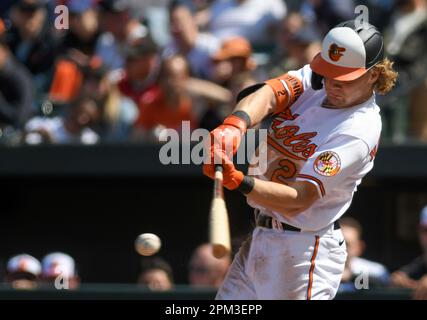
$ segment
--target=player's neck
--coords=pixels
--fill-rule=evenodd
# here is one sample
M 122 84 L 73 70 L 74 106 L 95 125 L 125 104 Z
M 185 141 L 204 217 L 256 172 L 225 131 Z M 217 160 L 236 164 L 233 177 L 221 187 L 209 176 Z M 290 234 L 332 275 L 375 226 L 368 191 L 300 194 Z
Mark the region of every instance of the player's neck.
M 354 106 L 359 105 L 364 103 L 370 99 L 371 99 L 374 94 L 374 91 L 372 90 L 368 90 L 370 91 L 367 91 L 365 95 L 361 96 L 359 100 L 358 98 L 357 102 L 356 100 L 352 106 Z

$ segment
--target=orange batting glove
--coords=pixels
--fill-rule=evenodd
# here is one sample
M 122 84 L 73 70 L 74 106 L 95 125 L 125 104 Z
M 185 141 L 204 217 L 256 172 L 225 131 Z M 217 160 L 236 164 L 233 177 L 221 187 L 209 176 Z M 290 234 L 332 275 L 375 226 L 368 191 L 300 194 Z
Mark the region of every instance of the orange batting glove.
M 254 181 L 252 177 L 245 176 L 243 172 L 237 170 L 232 162 L 222 149 L 217 151 L 215 151 L 215 158 L 220 160 L 220 162 L 223 168 L 223 186 L 230 190 L 234 190 L 238 189 L 245 194 L 250 192 L 253 189 Z M 204 165 L 204 174 L 212 179 L 216 178 L 215 177 L 215 170 L 211 170 L 211 166 Z
M 241 141 L 241 138 L 246 131 L 248 126 L 250 125 L 250 118 L 245 112 L 241 111 L 237 111 L 225 118 L 222 124 L 212 131 L 210 133 L 211 143 L 211 147 L 215 147 L 215 149 L 220 149 L 226 151 L 226 155 L 230 157 L 236 153 Z
M 230 190 L 235 190 L 239 188 L 243 181 L 245 177 L 245 175 L 240 171 L 236 169 L 233 163 L 223 165 L 223 186 Z
M 204 165 L 204 171 L 208 171 L 214 174 L 215 168 L 215 163 L 219 164 L 218 160 L 215 162 L 215 151 L 222 151 L 230 158 L 236 153 L 240 144 L 242 136 L 250 125 L 250 118 L 244 111 L 236 111 L 225 119 L 222 124 L 212 131 L 210 133 L 209 159 L 209 163 Z

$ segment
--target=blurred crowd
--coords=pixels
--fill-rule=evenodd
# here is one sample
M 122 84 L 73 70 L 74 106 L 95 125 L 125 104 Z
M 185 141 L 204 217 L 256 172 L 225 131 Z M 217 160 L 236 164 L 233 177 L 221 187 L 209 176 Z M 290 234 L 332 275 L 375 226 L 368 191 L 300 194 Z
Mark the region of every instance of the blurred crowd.
M 344 217 L 339 220 L 346 244 L 348 255 L 338 293 L 352 293 L 362 290 L 379 290 L 400 288 L 409 290 L 412 299 L 421 300 L 427 300 L 427 206 L 422 209 L 417 230 L 421 250 L 421 254 L 412 261 L 391 273 L 383 264 L 367 259 L 363 257 L 366 247 L 363 237 L 362 227 L 358 221 L 351 217 Z M 234 239 L 233 253 L 220 259 L 215 258 L 212 253 L 212 246 L 208 243 L 202 243 L 194 249 L 186 268 L 174 270 L 165 258 L 157 254 L 147 257 L 141 257 L 138 274 L 135 280 L 135 284 L 142 289 L 157 291 L 169 291 L 175 289 L 174 271 L 182 274 L 187 272 L 187 280 L 185 284 L 196 290 L 205 289 L 215 290 L 220 287 L 232 262 L 232 255 L 239 247 L 241 239 Z M 75 261 L 70 255 L 60 252 L 54 252 L 46 255 L 41 261 L 28 254 L 21 254 L 11 257 L 5 265 L 4 279 L 4 285 L 16 289 L 27 290 L 48 288 L 57 290 L 68 289 L 74 290 L 79 288 L 81 282 Z
M 49 289 L 77 289 L 80 283 L 80 279 L 77 272 L 77 268 L 74 259 L 68 254 L 60 252 L 53 252 L 44 256 L 41 262 L 32 255 L 25 253 L 19 254 L 12 257 L 6 263 L 4 274 L 4 284 L 18 290 Z
M 41 261 L 35 257 L 27 253 L 23 253 L 15 255 L 9 258 L 4 266 L 0 266 L 3 276 L 0 282 L 4 287 L 19 290 L 34 290 L 38 289 L 63 290 L 75 290 L 79 289 L 81 282 L 76 262 L 69 254 L 62 252 L 52 252 L 44 256 Z M 207 243 L 203 243 L 194 249 L 187 268 L 188 274 L 186 284 L 196 289 L 212 289 L 219 288 L 231 263 L 231 256 L 228 255 L 220 259 L 215 258 L 212 253 L 212 249 L 211 245 Z M 172 266 L 162 257 L 158 255 L 146 257 L 141 257 L 138 274 L 134 283 L 141 288 L 156 291 L 166 291 L 174 289 L 175 284 Z M 183 274 L 186 270 L 178 270 Z
M 162 128 L 180 129 L 183 121 L 190 121 L 191 129 L 202 128 L 209 130 L 217 126 L 232 109 L 238 92 L 247 86 L 304 66 L 320 50 L 322 36 L 333 26 L 342 21 L 355 18 L 355 5 L 362 4 L 368 5 L 370 22 L 383 31 L 386 41 L 386 52 L 394 62 L 400 76 L 397 90 L 390 96 L 378 99 L 383 108 L 384 134 L 395 140 L 411 138 L 427 140 L 427 108 L 423 105 L 427 99 L 427 54 L 425 38 L 427 34 L 427 6 L 425 0 L 368 0 L 356 2 L 349 0 L 307 0 L 303 1 L 281 0 L 175 0 L 171 1 L 101 0 L 2 0 L 0 8 L 0 143 L 8 145 L 55 143 L 88 144 L 157 141 Z

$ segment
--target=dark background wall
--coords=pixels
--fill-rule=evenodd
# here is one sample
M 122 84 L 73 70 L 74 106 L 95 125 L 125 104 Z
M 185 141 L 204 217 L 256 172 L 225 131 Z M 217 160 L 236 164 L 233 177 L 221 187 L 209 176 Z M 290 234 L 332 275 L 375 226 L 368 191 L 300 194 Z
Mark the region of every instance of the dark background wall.
M 174 268 L 176 281 L 181 284 L 187 282 L 187 265 L 192 251 L 198 244 L 207 241 L 207 222 L 213 183 L 201 175 L 201 168 L 194 166 L 173 166 L 166 168 L 159 166 L 157 148 L 128 146 L 118 148 L 110 147 L 100 148 L 97 153 L 86 148 L 42 149 L 8 150 L 0 161 L 1 220 L 0 225 L 0 259 L 4 262 L 12 255 L 23 252 L 31 254 L 38 258 L 51 251 L 65 251 L 76 259 L 82 279 L 88 282 L 134 282 L 137 276 L 139 257 L 132 246 L 137 235 L 144 232 L 154 232 L 162 238 L 163 246 L 159 254 L 168 260 Z M 364 238 L 367 243 L 366 257 L 385 263 L 392 270 L 409 261 L 420 252 L 415 231 L 419 210 L 424 203 L 427 187 L 423 174 L 403 177 L 393 176 L 382 170 L 390 164 L 386 151 L 383 158 L 378 160 L 376 165 L 383 169 L 372 173 L 364 182 L 356 194 L 348 214 L 357 218 L 364 226 Z M 251 228 L 252 210 L 246 205 L 244 197 L 237 193 L 226 192 L 227 203 L 230 214 L 232 232 L 236 248 Z
M 63 251 L 72 255 L 78 263 L 81 276 L 85 280 L 93 282 L 135 282 L 137 275 L 139 257 L 132 246 L 138 234 L 146 232 L 156 233 L 162 240 L 163 246 L 159 254 L 168 260 L 174 267 L 176 280 L 181 283 L 186 282 L 187 266 L 192 251 L 198 244 L 207 241 L 207 224 L 212 184 L 205 178 L 118 178 L 74 178 L 35 178 L 3 179 L 1 190 L 3 200 L 0 230 L 0 254 L 3 260 L 16 253 L 27 252 L 41 259 L 44 254 L 53 251 Z M 227 194 L 227 203 L 230 211 L 233 236 L 249 231 L 251 213 L 243 198 Z

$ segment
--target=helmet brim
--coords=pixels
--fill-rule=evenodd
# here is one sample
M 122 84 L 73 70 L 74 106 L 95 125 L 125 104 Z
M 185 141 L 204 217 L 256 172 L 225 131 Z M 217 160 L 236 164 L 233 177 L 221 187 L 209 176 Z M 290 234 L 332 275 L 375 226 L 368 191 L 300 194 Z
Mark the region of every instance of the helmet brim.
M 340 81 L 351 81 L 356 79 L 360 77 L 366 73 L 370 69 L 362 68 L 358 68 L 344 67 L 332 64 L 323 59 L 319 52 L 313 59 L 310 65 L 311 69 L 316 73 L 326 78 L 335 80 Z

